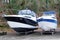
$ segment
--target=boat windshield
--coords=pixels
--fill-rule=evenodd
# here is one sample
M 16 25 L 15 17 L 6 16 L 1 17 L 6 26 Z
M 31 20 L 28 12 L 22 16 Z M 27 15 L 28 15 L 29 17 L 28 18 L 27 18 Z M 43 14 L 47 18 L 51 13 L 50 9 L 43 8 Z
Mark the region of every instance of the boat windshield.
M 55 15 L 55 11 L 45 11 L 47 12 L 43 12 L 43 16 L 44 15 L 48 16 Z
M 18 13 L 18 15 L 30 15 L 34 17 L 36 16 L 35 12 L 30 10 L 20 10 Z

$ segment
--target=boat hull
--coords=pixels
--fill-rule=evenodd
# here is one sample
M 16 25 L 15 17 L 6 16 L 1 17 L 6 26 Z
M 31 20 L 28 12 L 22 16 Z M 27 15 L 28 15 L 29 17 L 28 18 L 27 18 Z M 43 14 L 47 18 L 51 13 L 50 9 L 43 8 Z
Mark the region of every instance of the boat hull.
M 13 29 L 17 32 L 27 32 L 32 31 L 38 29 L 36 28 L 11 28 Z
M 7 21 L 7 22 L 10 27 L 11 28 L 15 30 L 17 32 L 25 32 L 35 30 L 37 29 L 36 25 L 37 27 L 37 22 L 30 19 L 19 17 L 4 17 Z
M 45 31 L 51 31 L 56 29 L 57 27 L 57 20 L 51 19 L 38 19 L 38 24 L 41 29 Z

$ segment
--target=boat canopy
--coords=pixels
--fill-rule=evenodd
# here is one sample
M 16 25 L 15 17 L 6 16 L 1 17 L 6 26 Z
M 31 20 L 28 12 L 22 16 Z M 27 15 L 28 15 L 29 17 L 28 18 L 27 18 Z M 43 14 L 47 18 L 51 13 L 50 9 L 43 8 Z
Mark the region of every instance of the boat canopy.
M 34 17 L 36 16 L 36 13 L 34 11 L 28 10 L 20 10 L 18 13 L 18 15 L 30 15 Z
M 44 14 L 42 15 L 49 15 L 47 16 L 56 15 L 56 12 L 54 11 L 46 11 L 42 13 Z

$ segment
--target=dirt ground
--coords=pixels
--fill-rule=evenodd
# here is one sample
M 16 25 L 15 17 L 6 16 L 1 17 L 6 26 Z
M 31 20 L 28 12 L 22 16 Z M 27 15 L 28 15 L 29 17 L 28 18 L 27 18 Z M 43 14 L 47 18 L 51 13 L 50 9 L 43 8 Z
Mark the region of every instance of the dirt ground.
M 19 35 L 13 32 L 11 32 L 6 35 L 2 35 L 2 37 L 0 34 L 0 40 L 60 40 L 60 31 L 58 32 L 57 33 L 53 35 L 49 34 L 51 35 L 41 35 L 40 32 L 33 33 L 28 35 Z

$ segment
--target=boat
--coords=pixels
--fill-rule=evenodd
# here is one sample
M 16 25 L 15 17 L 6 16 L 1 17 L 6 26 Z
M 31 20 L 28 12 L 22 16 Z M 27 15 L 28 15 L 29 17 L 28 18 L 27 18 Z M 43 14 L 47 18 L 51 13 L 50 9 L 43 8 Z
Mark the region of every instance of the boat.
M 37 18 L 38 23 L 39 27 L 40 28 L 44 31 L 55 31 L 57 28 L 57 23 L 56 12 L 54 11 L 46 11 L 44 12 L 43 12 L 42 16 Z
M 19 33 L 22 32 L 27 32 L 36 30 L 38 28 L 36 27 L 37 25 L 36 15 L 35 12 L 28 9 L 24 9 L 26 10 L 20 10 L 18 11 L 18 15 L 4 15 L 2 16 L 6 19 L 7 23 L 10 27 L 11 28 L 17 32 Z

